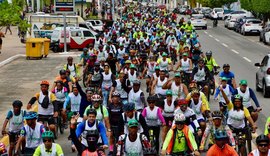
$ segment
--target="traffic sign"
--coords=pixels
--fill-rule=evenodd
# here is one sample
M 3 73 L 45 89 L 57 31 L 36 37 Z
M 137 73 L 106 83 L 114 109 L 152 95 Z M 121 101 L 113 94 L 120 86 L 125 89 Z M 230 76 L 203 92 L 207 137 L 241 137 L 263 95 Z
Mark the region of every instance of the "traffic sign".
M 75 8 L 75 0 L 55 0 L 54 3 L 55 1 L 54 9 L 55 7 L 55 12 L 58 13 L 72 13 L 76 12 L 74 8 Z

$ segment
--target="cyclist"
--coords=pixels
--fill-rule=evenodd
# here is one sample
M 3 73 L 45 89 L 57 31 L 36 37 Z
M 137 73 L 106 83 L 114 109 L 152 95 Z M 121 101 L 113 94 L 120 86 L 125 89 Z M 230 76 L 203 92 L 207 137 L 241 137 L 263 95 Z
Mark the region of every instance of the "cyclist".
M 115 155 L 119 156 L 123 155 L 126 156 L 130 155 L 143 156 L 144 153 L 143 152 L 144 150 L 151 147 L 151 146 L 147 138 L 144 134 L 139 133 L 139 124 L 137 120 L 135 119 L 132 119 L 127 122 L 128 127 L 128 133 L 126 133 L 120 136 L 118 141 L 117 148 L 117 154 Z
M 108 111 L 106 107 L 102 105 L 102 98 L 99 94 L 95 94 L 91 97 L 92 105 L 87 106 L 84 112 L 84 119 L 86 120 L 88 117 L 87 113 L 89 109 L 95 109 L 97 114 L 96 116 L 96 120 L 98 120 L 100 122 L 104 122 L 108 132 L 109 135 L 111 131 L 109 119 L 109 116 Z
M 26 113 L 26 111 L 21 109 L 23 105 L 22 101 L 16 100 L 12 102 L 13 109 L 8 111 L 6 118 L 3 124 L 2 131 L 2 135 L 8 134 L 9 136 L 9 147 L 8 154 L 11 155 L 13 154 L 13 149 L 14 151 L 16 141 L 20 133 L 21 128 L 24 126 L 24 117 Z M 9 123 L 8 133 L 6 130 L 5 130 L 8 123 Z M 25 146 L 24 144 L 23 147 Z
M 104 70 L 100 68 L 100 64 L 99 62 L 95 62 L 94 64 L 94 68 L 89 71 L 89 73 L 86 83 L 88 87 L 89 85 L 94 84 L 96 86 L 101 86 L 101 84 L 102 80 L 101 82 L 102 73 Z
M 225 130 L 217 130 L 216 132 L 215 130 L 214 136 L 215 140 L 215 144 L 209 149 L 206 156 L 215 156 L 219 155 L 226 156 L 238 156 L 237 152 L 235 151 L 233 147 L 229 146 L 227 143 L 228 138 L 227 134 Z
M 84 121 L 79 124 L 78 125 L 76 131 L 76 135 L 78 139 L 81 135 L 82 137 L 81 142 L 83 146 L 83 149 L 86 149 L 88 146 L 87 139 L 86 135 L 87 136 L 88 131 L 97 130 L 98 130 L 99 133 L 102 140 L 103 146 L 103 148 L 108 148 L 108 140 L 106 134 L 106 129 L 103 124 L 103 123 L 96 119 L 97 115 L 97 111 L 94 109 L 87 109 L 86 113 L 87 117 L 87 120 Z
M 269 156 L 270 154 L 269 144 L 270 142 L 268 137 L 267 136 L 262 134 L 263 135 L 259 135 L 256 139 L 256 141 L 257 149 L 253 150 L 251 153 L 250 152 L 248 156 Z
M 205 54 L 206 57 L 204 57 L 204 61 L 206 66 L 207 66 L 209 70 L 212 75 L 217 72 L 217 68 L 219 67 L 212 55 L 212 51 L 207 51 Z
M 119 130 L 119 118 L 123 117 L 122 116 L 123 110 L 123 105 L 120 99 L 120 94 L 117 92 L 113 92 L 112 95 L 112 101 L 108 106 L 108 110 L 111 127 L 113 135 L 114 136 L 110 138 L 110 143 L 109 150 L 110 150 L 109 154 L 112 155 L 113 155 L 114 147 L 114 143 L 118 141 L 114 139 L 118 139 L 119 135 L 120 135 Z
M 162 86 L 162 89 L 168 89 L 172 90 L 173 94 L 173 98 L 176 99 L 185 99 L 186 95 L 187 97 L 188 91 L 187 86 L 183 83 L 181 81 L 181 77 L 180 73 L 175 73 L 175 74 L 174 78 L 169 78 L 166 83 Z
M 69 69 L 71 74 L 71 76 L 76 77 L 80 77 L 79 70 L 79 69 L 81 65 L 79 64 L 77 64 L 73 63 L 73 59 L 70 55 L 67 59 L 67 64 L 63 66 L 65 67 L 62 69 L 67 70 Z
M 225 93 L 229 100 L 230 99 L 231 99 L 232 94 L 234 94 L 234 90 L 231 86 L 227 84 L 227 79 L 226 77 L 222 77 L 221 80 L 221 85 L 217 87 L 215 92 L 214 99 L 217 100 L 217 96 L 219 95 L 220 97 L 219 102 L 220 110 L 225 114 L 223 115 L 227 116 L 227 107 L 224 97 L 223 97 L 221 92 L 220 92 L 219 88 L 222 87 Z
M 47 123 L 49 127 L 48 128 L 55 133 L 56 133 L 55 129 L 55 125 L 54 118 L 52 117 L 57 117 L 58 115 L 58 106 L 57 104 L 55 95 L 49 91 L 49 82 L 47 81 L 42 81 L 40 84 L 41 90 L 38 94 L 37 92 L 34 97 L 32 97 L 27 106 L 28 111 L 37 100 L 38 102 L 38 122 L 39 122 L 43 123 L 46 127 Z
M 59 80 L 54 83 L 56 83 L 56 87 L 52 90 L 52 93 L 55 94 L 56 98 L 57 106 L 57 112 L 60 112 L 61 110 L 61 116 L 63 120 L 63 123 L 66 124 L 66 117 L 67 119 L 65 112 L 64 114 L 63 109 L 64 103 L 68 95 L 67 88 L 63 86 L 63 82 L 60 80 Z
M 128 102 L 134 103 L 135 104 L 135 108 L 137 112 L 138 111 L 141 112 L 146 106 L 146 102 L 144 93 L 140 88 L 141 82 L 138 80 L 134 80 L 133 84 L 133 88 L 129 91 L 128 98 Z
M 133 86 L 133 82 L 136 80 L 138 80 L 139 76 L 139 72 L 136 71 L 136 66 L 133 64 L 131 64 L 128 71 L 127 70 L 127 75 L 129 80 L 131 84 L 129 85 Z
M 156 78 L 153 82 L 151 90 L 153 92 L 151 93 L 152 95 L 156 94 L 160 96 L 161 96 L 162 99 L 165 99 L 166 93 L 166 89 L 164 89 L 162 88 L 165 83 L 167 82 L 168 78 L 166 76 L 166 72 L 165 70 L 161 70 L 158 78 Z
M 180 113 L 178 114 L 176 114 L 174 118 L 175 124 L 169 131 L 167 134 L 166 138 L 162 147 L 162 151 L 160 155 L 165 156 L 167 152 L 167 154 L 171 154 L 173 156 L 184 155 L 194 152 L 194 155 L 198 156 L 201 154 L 198 152 L 198 148 L 196 143 L 195 138 L 192 132 L 189 128 L 189 127 L 185 125 L 185 123 L 186 119 L 184 114 Z
M 46 131 L 45 130 L 44 126 L 36 121 L 37 117 L 37 113 L 35 112 L 30 111 L 25 114 L 26 125 L 23 126 L 20 132 L 20 136 L 16 145 L 15 151 L 15 155 L 17 155 L 23 141 L 27 142 L 23 152 L 25 156 L 32 156 L 34 153 L 36 148 L 41 144 L 42 144 L 42 133 Z
M 149 56 L 149 61 L 148 61 L 146 66 L 145 67 L 144 71 L 142 73 L 141 77 L 143 78 L 147 72 L 146 79 L 146 84 L 147 88 L 146 89 L 148 93 L 149 91 L 151 87 L 150 87 L 152 84 L 151 78 L 155 72 L 155 68 L 157 65 L 157 63 L 155 61 L 155 57 L 152 55 Z
M 69 94 L 66 99 L 63 107 L 63 112 L 65 115 L 67 108 L 67 106 L 70 105 L 71 110 L 70 110 L 72 114 L 72 115 L 76 115 L 80 113 L 79 112 L 81 100 L 82 97 L 81 96 L 79 93 L 78 89 L 76 85 L 73 85 L 72 92 L 70 93 Z
M 120 94 L 120 98 L 122 102 L 129 100 L 128 99 L 128 93 L 129 89 L 128 86 L 130 86 L 130 81 L 126 78 L 125 73 L 124 73 L 121 71 L 118 76 L 118 78 L 114 81 L 113 82 L 110 92 L 109 98 L 109 102 L 112 102 L 112 95 L 114 92 L 118 92 Z
M 61 80 L 64 84 L 64 88 L 65 86 L 68 90 L 69 93 L 72 89 L 72 84 L 71 80 L 67 75 L 66 70 L 62 69 L 59 71 L 59 77 L 58 75 L 55 79 L 55 82 L 59 80 Z M 53 83 L 52 89 L 54 89 L 56 87 L 56 83 Z
M 188 78 L 188 80 L 191 80 L 191 76 L 193 67 L 192 60 L 188 58 L 188 52 L 187 54 L 186 52 L 182 54 L 183 58 L 179 60 L 178 65 L 177 63 L 175 70 L 174 69 L 175 73 L 179 68 L 180 67 L 181 69 L 185 74 Z
M 152 131 L 152 134 L 150 132 L 150 136 L 151 135 L 155 136 L 155 145 L 151 145 L 154 146 L 155 146 L 157 154 L 158 152 L 159 154 L 159 144 L 160 126 L 160 121 L 164 127 L 166 124 L 166 123 L 163 116 L 162 117 L 161 109 L 159 107 L 155 106 L 157 100 L 155 96 L 149 96 L 147 99 L 148 104 L 149 106 L 144 108 L 143 113 L 142 111 L 142 116 L 146 119 L 146 123 L 150 131 Z M 150 141 L 152 141 L 151 139 Z
M 110 73 L 110 68 L 108 64 L 104 66 L 104 71 L 101 76 L 101 83 L 102 81 L 101 87 L 103 99 L 103 104 L 106 108 L 107 107 L 109 95 L 113 81 L 115 81 L 115 77 L 113 73 L 111 71 Z
M 46 155 L 55 156 L 64 156 L 64 154 L 60 145 L 56 143 L 52 143 L 54 142 L 54 136 L 53 132 L 49 131 L 46 131 L 42 133 L 43 144 L 40 145 L 36 148 L 34 153 L 33 156 L 48 156 Z
M 187 100 L 183 99 L 178 101 L 178 105 L 181 106 L 175 110 L 174 113 L 176 115 L 180 113 L 180 114 L 184 114 L 186 119 L 186 125 L 188 125 L 190 129 L 193 133 L 196 133 L 197 131 L 198 136 L 202 136 L 201 135 L 202 132 L 195 113 L 189 106 L 188 108 L 188 104 L 189 104 Z
M 173 65 L 170 58 L 167 58 L 168 54 L 165 52 L 162 53 L 162 58 L 159 58 L 157 61 L 157 65 L 160 66 L 160 70 L 165 70 L 167 73 L 168 71 L 173 69 Z
M 191 31 L 190 32 L 194 30 L 194 27 L 192 23 L 191 25 L 191 21 L 188 21 L 187 24 L 186 24 L 184 29 L 187 31 Z
M 224 120 L 224 116 L 222 112 L 220 111 L 213 111 L 211 116 L 212 120 L 213 123 L 207 124 L 206 130 L 205 130 L 200 144 L 200 148 L 199 148 L 201 151 L 204 150 L 205 145 L 207 141 L 207 138 L 209 138 L 208 146 L 208 150 L 215 142 L 214 137 L 215 132 L 218 130 L 225 130 L 227 134 L 228 138 L 229 136 L 230 143 L 232 147 L 235 147 L 235 140 L 232 134 L 232 132 L 228 125 L 225 125 L 223 121 Z
M 244 80 L 244 79 L 240 81 L 239 86 L 235 91 L 234 94 L 238 94 L 242 96 L 243 98 L 243 103 L 244 107 L 246 107 L 249 111 L 254 122 L 256 122 L 258 118 L 258 111 L 261 111 L 260 105 L 257 99 L 256 95 L 253 90 L 249 87 L 248 88 L 247 80 Z M 253 100 L 257 108 L 258 109 L 253 109 L 255 108 L 251 105 L 251 99 Z
M 235 89 L 237 88 L 235 78 L 234 73 L 230 71 L 230 65 L 228 64 L 224 64 L 223 66 L 223 70 L 220 74 L 219 77 L 222 78 L 220 77 L 225 77 L 229 80 L 228 81 L 227 83 L 232 87 Z M 219 83 L 221 82 L 220 80 Z
M 85 66 L 88 60 L 89 58 L 90 60 L 90 54 L 89 56 L 88 49 L 87 48 L 83 48 L 83 52 L 80 56 L 80 61 L 82 65 L 83 63 L 83 66 Z
M 103 150 L 103 148 L 107 148 L 107 146 L 102 146 L 101 145 L 102 149 L 98 149 L 98 140 L 100 136 L 100 131 L 96 130 L 98 129 L 89 130 L 85 132 L 87 144 L 88 145 L 86 149 L 84 146 L 85 145 L 81 143 L 76 134 L 77 121 L 80 116 L 77 114 L 76 116 L 72 116 L 70 123 L 70 130 L 71 134 L 70 136 L 75 145 L 78 152 L 78 155 L 83 156 L 91 156 L 89 155 L 98 156 L 105 156 L 105 154 Z
M 134 119 L 138 121 L 139 125 L 139 132 L 144 134 L 145 135 L 149 138 L 149 134 L 148 127 L 146 123 L 145 119 L 140 112 L 135 111 L 135 104 L 130 102 L 125 104 L 124 104 L 123 108 L 124 112 L 123 111 L 122 116 L 119 120 L 119 128 L 120 134 L 127 134 L 128 132 L 128 122 L 132 119 Z
M 198 62 L 198 66 L 193 68 L 192 72 L 193 78 L 193 80 L 195 80 L 199 88 L 200 85 L 200 87 L 207 97 L 208 97 L 208 94 L 210 94 L 208 90 L 209 84 L 209 80 L 212 80 L 213 79 L 208 68 L 204 66 L 204 62 L 203 59 L 199 59 Z
M 210 108 L 206 107 L 208 106 L 200 100 L 199 101 L 200 93 L 198 90 L 193 90 L 191 94 L 191 98 L 192 97 L 190 101 L 189 102 L 190 108 L 195 112 L 196 116 L 197 119 L 201 129 L 203 133 L 206 127 L 206 119 L 207 117 L 209 121 L 210 115 Z

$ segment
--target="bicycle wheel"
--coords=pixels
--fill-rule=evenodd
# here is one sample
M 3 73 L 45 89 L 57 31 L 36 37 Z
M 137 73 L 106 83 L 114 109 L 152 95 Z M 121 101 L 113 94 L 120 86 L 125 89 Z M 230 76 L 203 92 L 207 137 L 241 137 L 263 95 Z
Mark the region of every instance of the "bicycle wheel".
M 58 122 L 60 133 L 61 134 L 65 133 L 64 132 L 64 125 L 62 116 L 60 114 L 59 119 L 59 124 Z
M 56 117 L 54 118 L 55 124 L 55 129 L 54 138 L 57 139 L 58 137 L 58 127 L 59 129 L 58 124 L 58 117 Z
M 248 152 L 249 154 L 252 150 L 252 138 L 251 129 L 249 126 L 248 128 L 246 136 L 246 139 Z

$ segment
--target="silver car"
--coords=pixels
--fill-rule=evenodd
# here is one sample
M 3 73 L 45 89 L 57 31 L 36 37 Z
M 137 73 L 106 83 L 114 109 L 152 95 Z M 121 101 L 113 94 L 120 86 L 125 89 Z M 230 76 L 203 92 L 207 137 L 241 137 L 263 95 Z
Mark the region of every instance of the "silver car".
M 263 96 L 266 97 L 270 97 L 270 53 L 263 58 L 263 59 L 261 63 L 255 63 L 255 66 L 259 67 L 259 69 L 256 74 L 256 90 L 259 91 L 263 90 Z
M 207 29 L 207 21 L 203 14 L 192 14 L 191 19 L 191 24 L 195 27 L 202 27 L 203 29 Z

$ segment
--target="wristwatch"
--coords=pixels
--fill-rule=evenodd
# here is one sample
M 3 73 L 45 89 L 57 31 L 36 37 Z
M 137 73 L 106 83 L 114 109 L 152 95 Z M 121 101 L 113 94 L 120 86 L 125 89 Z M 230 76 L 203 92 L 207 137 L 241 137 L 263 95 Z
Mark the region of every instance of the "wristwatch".
M 109 129 L 107 129 L 108 132 L 112 132 L 111 131 L 110 127 Z

